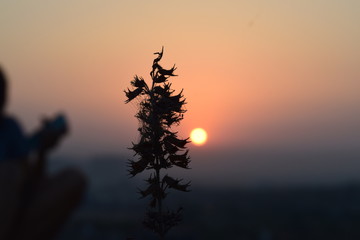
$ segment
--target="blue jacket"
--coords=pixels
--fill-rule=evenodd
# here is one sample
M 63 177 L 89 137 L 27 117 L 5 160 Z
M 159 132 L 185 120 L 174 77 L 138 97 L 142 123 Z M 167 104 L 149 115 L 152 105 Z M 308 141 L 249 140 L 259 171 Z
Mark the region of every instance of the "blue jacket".
M 39 138 L 38 134 L 30 137 L 26 136 L 23 131 L 19 123 L 13 118 L 5 116 L 0 121 L 0 162 L 5 161 L 26 159 L 31 152 L 36 149 L 39 145 Z

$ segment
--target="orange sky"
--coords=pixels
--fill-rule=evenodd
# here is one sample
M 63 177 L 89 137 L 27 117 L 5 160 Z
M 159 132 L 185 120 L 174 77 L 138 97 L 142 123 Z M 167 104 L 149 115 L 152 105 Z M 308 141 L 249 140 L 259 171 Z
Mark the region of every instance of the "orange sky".
M 123 91 L 136 73 L 148 80 L 154 52 L 166 46 L 162 66 L 169 67 L 176 63 L 178 77 L 173 78 L 173 87 L 178 90 L 183 89 L 188 102 L 185 118 L 178 130 L 182 136 L 187 137 L 193 127 L 201 127 L 207 130 L 209 135 L 208 144 L 202 147 L 208 149 L 235 148 L 329 148 L 338 147 L 359 149 L 360 129 L 360 67 L 360 2 L 347 0 L 290 1 L 280 0 L 260 1 L 102 1 L 98 0 L 78 1 L 34 1 L 0 1 L 0 62 L 11 81 L 11 93 L 8 111 L 21 119 L 28 131 L 37 126 L 40 117 L 62 111 L 67 112 L 72 128 L 71 135 L 58 152 L 84 155 L 108 152 L 123 152 L 137 137 L 136 105 L 124 105 L 125 98 Z

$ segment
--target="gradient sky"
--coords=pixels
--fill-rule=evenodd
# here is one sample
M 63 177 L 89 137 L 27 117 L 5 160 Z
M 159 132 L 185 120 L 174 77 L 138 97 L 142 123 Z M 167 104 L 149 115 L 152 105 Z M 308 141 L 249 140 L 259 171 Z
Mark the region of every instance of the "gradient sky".
M 176 63 L 178 77 L 173 78 L 173 87 L 178 90 L 183 89 L 188 102 L 185 118 L 178 130 L 186 138 L 194 127 L 202 127 L 208 131 L 209 139 L 208 144 L 202 147 L 191 146 L 196 162 L 204 161 L 209 152 L 227 152 L 228 159 L 236 159 L 239 149 L 257 152 L 265 150 L 269 152 L 309 152 L 315 150 L 326 152 L 336 150 L 357 154 L 360 150 L 360 0 L 328 0 L 294 1 L 281 0 L 257 1 L 159 1 L 72 0 L 56 1 L 35 0 L 29 1 L 10 1 L 0 0 L 0 63 L 5 70 L 11 82 L 10 97 L 8 112 L 19 118 L 28 132 L 38 126 L 40 118 L 62 111 L 68 115 L 72 130 L 71 134 L 54 155 L 73 155 L 86 157 L 98 154 L 127 152 L 125 148 L 137 139 L 137 120 L 133 117 L 137 109 L 135 104 L 124 105 L 124 91 L 136 73 L 148 80 L 154 52 L 166 46 L 162 66 L 169 67 Z M 272 160 L 263 163 L 253 160 L 251 164 L 267 169 Z M 291 155 L 282 163 L 292 166 Z M 353 162 L 349 161 L 347 167 L 354 170 Z M 347 161 L 341 156 L 336 161 Z M 268 159 L 277 158 L 273 153 Z M 355 168 L 360 171 L 360 164 Z

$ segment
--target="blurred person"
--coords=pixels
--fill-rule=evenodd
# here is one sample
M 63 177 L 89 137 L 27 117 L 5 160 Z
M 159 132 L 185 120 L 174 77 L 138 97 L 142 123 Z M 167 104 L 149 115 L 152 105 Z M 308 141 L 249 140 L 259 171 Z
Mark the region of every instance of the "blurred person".
M 86 178 L 78 169 L 66 169 L 53 176 L 46 175 L 46 158 L 48 153 L 57 146 L 62 138 L 68 133 L 68 129 L 65 116 L 59 115 L 53 119 L 45 119 L 39 129 L 34 134 L 27 136 L 23 131 L 20 124 L 12 117 L 6 114 L 5 108 L 7 99 L 7 81 L 4 73 L 0 67 L 0 213 L 0 239 L 52 239 L 56 234 L 67 218 L 80 201 L 86 187 Z

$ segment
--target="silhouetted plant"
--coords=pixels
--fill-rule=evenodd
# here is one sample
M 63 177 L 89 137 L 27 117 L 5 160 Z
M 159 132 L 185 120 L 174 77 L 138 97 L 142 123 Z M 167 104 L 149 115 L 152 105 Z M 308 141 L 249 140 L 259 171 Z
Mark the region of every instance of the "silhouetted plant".
M 127 98 L 126 104 L 136 98 L 140 98 L 139 110 L 136 116 L 140 123 L 138 130 L 140 133 L 140 139 L 138 143 L 133 143 L 132 149 L 139 158 L 135 161 L 129 159 L 129 172 L 132 177 L 146 170 L 150 170 L 151 174 L 147 180 L 147 188 L 139 191 L 142 198 L 151 197 L 149 208 L 144 221 L 144 225 L 158 234 L 161 239 L 163 239 L 168 230 L 179 223 L 181 220 L 181 207 L 176 211 L 164 211 L 163 206 L 163 201 L 168 193 L 165 191 L 169 188 L 187 192 L 190 183 L 182 184 L 180 179 L 173 178 L 166 174 L 162 174 L 161 170 L 165 170 L 174 166 L 176 166 L 187 169 L 190 161 L 185 145 L 189 143 L 188 138 L 184 139 L 179 139 L 176 132 L 171 130 L 172 125 L 178 125 L 183 118 L 183 115 L 186 111 L 183 107 L 185 103 L 182 93 L 174 94 L 168 79 L 173 76 L 176 69 L 175 65 L 168 70 L 159 65 L 159 61 L 163 58 L 163 47 L 161 51 L 153 54 L 159 55 L 154 60 L 150 74 L 152 81 L 151 87 L 149 87 L 142 77 L 135 76 L 131 83 L 133 90 L 128 89 L 125 93 Z

